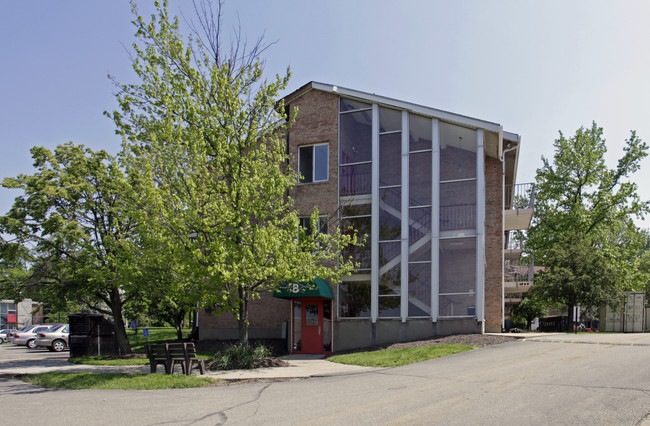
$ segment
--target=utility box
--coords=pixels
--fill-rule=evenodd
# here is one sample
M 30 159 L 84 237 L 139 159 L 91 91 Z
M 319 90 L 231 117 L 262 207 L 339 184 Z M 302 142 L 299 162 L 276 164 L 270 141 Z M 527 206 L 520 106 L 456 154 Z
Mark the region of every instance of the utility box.
M 626 296 L 623 307 L 618 311 L 614 311 L 609 307 L 601 308 L 600 315 L 601 319 L 600 326 L 600 331 L 611 332 L 625 332 L 629 333 L 636 332 L 643 332 L 645 323 L 645 293 L 641 292 L 629 292 Z
M 113 355 L 117 355 L 119 350 L 115 333 L 115 328 L 112 322 L 106 319 L 100 314 L 80 314 L 68 314 L 69 319 L 70 331 L 69 339 L 70 357 L 100 356 Z

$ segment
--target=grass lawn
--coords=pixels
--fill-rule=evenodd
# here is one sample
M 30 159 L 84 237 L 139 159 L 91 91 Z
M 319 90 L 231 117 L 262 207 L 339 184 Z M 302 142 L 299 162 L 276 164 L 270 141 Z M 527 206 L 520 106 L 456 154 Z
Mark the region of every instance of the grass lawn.
M 72 389 L 113 389 L 136 390 L 145 390 L 212 386 L 222 381 L 208 377 L 188 376 L 180 374 L 176 375 L 158 374 L 137 374 L 101 373 L 56 372 L 37 374 L 27 374 L 20 377 L 25 382 L 39 386 Z
M 149 335 L 148 337 L 144 338 L 142 328 L 137 329 L 137 335 L 133 329 L 127 329 L 127 335 L 133 352 L 144 353 L 144 347 L 145 343 L 154 344 L 175 341 L 177 341 L 177 335 L 176 330 L 172 327 L 148 327 Z M 184 338 L 188 336 L 190 329 L 188 329 L 187 333 L 183 333 Z
M 113 366 L 136 365 L 148 365 L 150 361 L 146 358 L 136 358 L 114 359 L 108 359 L 101 357 L 94 356 L 92 357 L 83 357 L 69 358 L 67 362 L 74 364 L 96 365 Z
M 127 335 L 133 352 L 144 354 L 144 345 L 148 343 L 153 344 L 168 342 L 177 341 L 177 337 L 176 330 L 172 327 L 148 327 L 149 335 L 146 339 L 141 328 L 137 330 L 137 334 L 131 329 L 127 329 Z M 117 366 L 126 365 L 147 365 L 149 362 L 147 358 L 108 359 L 105 357 L 95 357 L 85 357 L 69 358 L 68 362 L 75 364 L 98 365 L 113 365 Z M 209 354 L 203 354 L 199 353 L 197 358 L 209 358 Z M 189 334 L 189 330 L 184 336 Z
M 393 367 L 406 365 L 427 360 L 475 349 L 475 346 L 465 345 L 436 345 L 432 346 L 424 346 L 366 352 L 361 352 L 343 355 L 339 355 L 327 358 L 330 361 L 345 364 L 374 367 Z

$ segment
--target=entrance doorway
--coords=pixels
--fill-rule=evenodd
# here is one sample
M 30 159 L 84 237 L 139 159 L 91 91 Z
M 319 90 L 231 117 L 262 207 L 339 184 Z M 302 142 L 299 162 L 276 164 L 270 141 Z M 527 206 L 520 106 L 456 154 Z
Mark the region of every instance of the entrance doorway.
M 292 325 L 293 331 L 292 353 L 317 354 L 325 354 L 331 352 L 332 331 L 332 317 L 331 300 L 323 298 L 296 298 L 292 300 Z

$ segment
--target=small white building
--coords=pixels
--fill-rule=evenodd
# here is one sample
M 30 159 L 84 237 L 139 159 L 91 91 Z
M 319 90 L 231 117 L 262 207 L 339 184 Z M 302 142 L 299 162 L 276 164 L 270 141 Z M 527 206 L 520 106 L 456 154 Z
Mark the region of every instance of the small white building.
M 0 328 L 20 328 L 33 323 L 33 312 L 38 308 L 40 304 L 29 299 L 24 299 L 16 304 L 14 300 L 3 300 L 0 301 Z

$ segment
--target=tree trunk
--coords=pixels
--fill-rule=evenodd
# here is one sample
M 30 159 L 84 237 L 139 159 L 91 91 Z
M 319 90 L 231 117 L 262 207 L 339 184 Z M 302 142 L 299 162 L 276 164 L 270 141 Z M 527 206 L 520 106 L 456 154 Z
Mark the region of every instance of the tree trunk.
M 573 314 L 574 306 L 573 304 L 569 304 L 567 305 L 568 313 L 568 320 L 567 329 L 566 331 L 570 332 L 574 330 L 574 326 L 573 321 L 574 321 Z
M 194 341 L 199 341 L 199 330 L 198 321 L 199 313 L 199 309 L 197 308 L 192 316 L 192 321 L 190 335 L 190 339 Z
M 248 313 L 248 304 L 247 295 L 245 291 L 241 285 L 239 291 L 239 316 L 238 320 L 239 332 L 239 337 L 240 343 L 246 346 L 248 345 L 248 323 L 247 319 Z
M 177 338 L 180 342 L 181 341 L 183 337 L 182 338 L 183 323 L 183 319 L 182 319 L 176 323 L 175 327 L 177 334 Z
M 122 299 L 118 288 L 113 288 L 111 291 L 111 312 L 112 312 L 115 331 L 119 352 L 122 354 L 130 354 L 132 351 L 128 339 L 122 313 Z

